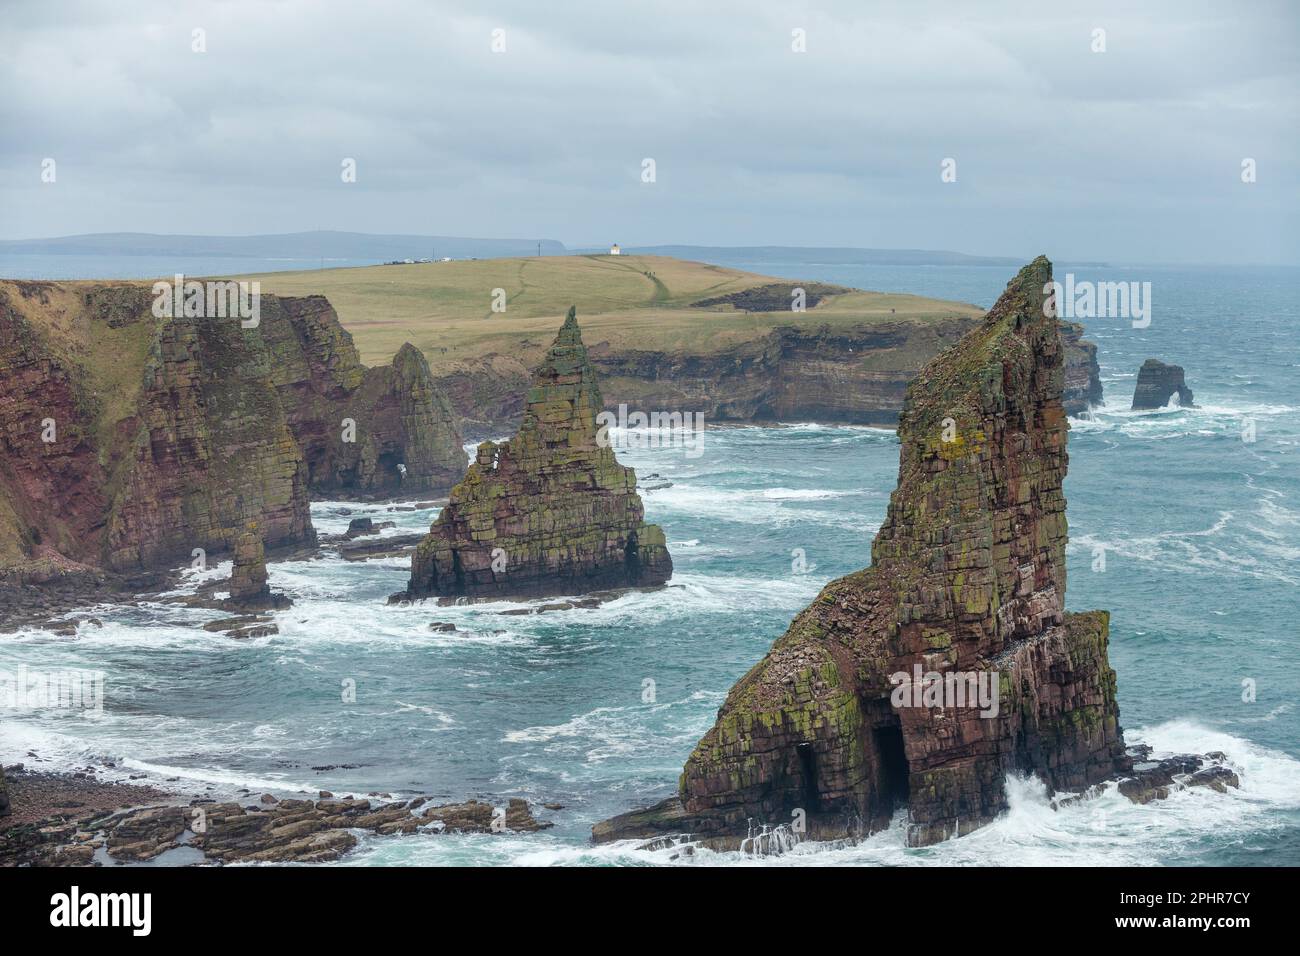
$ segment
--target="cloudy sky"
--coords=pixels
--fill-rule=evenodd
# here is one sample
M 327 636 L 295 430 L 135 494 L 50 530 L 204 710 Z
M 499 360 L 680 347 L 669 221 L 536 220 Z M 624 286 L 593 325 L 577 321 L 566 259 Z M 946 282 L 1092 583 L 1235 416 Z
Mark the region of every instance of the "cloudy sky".
M 6 2 L 0 28 L 0 239 L 115 231 L 241 235 L 314 229 L 557 239 L 569 244 L 779 244 L 951 249 L 970 253 L 1148 262 L 1299 262 L 1300 247 L 1300 4 L 1183 1 L 1137 4 L 778 2 L 759 0 L 435 2 L 424 0 L 231 0 L 227 2 Z M 1242 161 L 1254 159 L 1257 182 L 1242 183 Z M 942 182 L 942 162 L 955 159 L 956 182 Z M 356 182 L 341 181 L 346 158 L 356 160 Z M 46 158 L 55 159 L 55 182 L 41 181 Z M 655 182 L 641 181 L 646 158 L 655 161 Z M 793 51 L 795 30 L 804 30 L 806 52 Z M 193 52 L 195 29 L 203 31 L 206 52 Z

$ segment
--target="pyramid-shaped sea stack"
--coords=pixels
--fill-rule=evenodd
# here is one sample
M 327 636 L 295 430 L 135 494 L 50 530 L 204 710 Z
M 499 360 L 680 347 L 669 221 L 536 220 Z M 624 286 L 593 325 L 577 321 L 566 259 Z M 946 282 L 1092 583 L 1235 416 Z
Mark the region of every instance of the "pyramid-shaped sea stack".
M 688 832 L 722 846 L 736 845 L 760 826 L 801 824 L 810 839 L 855 837 L 886 826 L 897 808 L 908 807 L 908 843 L 923 846 L 982 826 L 1007 807 L 1006 776 L 1014 772 L 1035 774 L 1055 789 L 1079 789 L 1128 769 L 1116 698 L 1116 678 L 1107 659 L 1108 613 L 1065 613 L 1067 420 L 1062 405 L 1064 354 L 1057 321 L 1043 306 L 1052 266 L 1040 256 L 1015 277 L 979 327 L 932 361 L 910 387 L 898 429 L 901 452 L 898 484 L 871 550 L 872 566 L 830 583 L 756 666 L 737 683 L 684 767 L 679 797 L 598 825 L 593 835 L 599 839 Z
M 603 589 L 661 585 L 671 576 L 672 564 L 661 528 L 646 523 L 633 469 L 619 465 L 612 448 L 598 440 L 596 416 L 602 409 L 601 395 L 581 335 L 573 307 L 534 377 L 520 430 L 509 442 L 480 444 L 474 461 L 414 554 L 407 597 L 499 597 L 572 595 Z

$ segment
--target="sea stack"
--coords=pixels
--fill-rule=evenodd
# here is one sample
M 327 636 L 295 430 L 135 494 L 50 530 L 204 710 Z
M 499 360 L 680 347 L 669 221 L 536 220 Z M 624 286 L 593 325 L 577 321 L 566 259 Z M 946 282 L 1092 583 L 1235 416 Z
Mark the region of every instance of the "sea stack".
M 1107 659 L 1108 613 L 1065 613 L 1067 420 L 1062 404 L 1065 358 L 1058 321 L 1044 311 L 1044 290 L 1052 281 L 1051 263 L 1041 256 L 1019 272 L 978 328 L 929 363 L 909 388 L 898 430 L 901 449 L 898 484 L 871 548 L 872 566 L 829 583 L 765 657 L 734 686 L 710 729 L 686 762 L 677 798 L 596 825 L 595 840 L 687 833 L 721 848 L 737 847 L 762 826 L 801 824 L 808 839 L 854 838 L 887 826 L 896 808 L 908 807 L 908 844 L 926 845 L 982 827 L 1008 806 L 1005 779 L 1010 772 L 1034 773 L 1054 789 L 1079 789 L 1128 769 L 1116 698 L 1116 678 Z
M 576 318 L 576 310 L 572 308 L 535 375 L 518 434 L 504 443 L 480 443 L 474 461 L 414 554 L 406 598 L 497 598 L 569 595 L 604 589 L 661 585 L 671 576 L 672 564 L 661 528 L 646 523 L 633 469 L 620 465 L 608 442 L 600 440 L 595 418 L 604 406 Z
M 233 551 L 233 565 L 229 599 L 225 602 L 227 607 L 233 610 L 262 610 L 287 608 L 293 602 L 285 595 L 273 593 L 269 587 L 263 542 L 255 527 L 251 527 L 236 539 Z
M 1132 404 L 1132 410 L 1151 410 L 1165 407 L 1173 395 L 1178 394 L 1180 407 L 1193 407 L 1193 393 L 1185 384 L 1184 369 L 1180 366 L 1168 364 L 1154 358 L 1148 358 L 1143 364 L 1139 371 Z

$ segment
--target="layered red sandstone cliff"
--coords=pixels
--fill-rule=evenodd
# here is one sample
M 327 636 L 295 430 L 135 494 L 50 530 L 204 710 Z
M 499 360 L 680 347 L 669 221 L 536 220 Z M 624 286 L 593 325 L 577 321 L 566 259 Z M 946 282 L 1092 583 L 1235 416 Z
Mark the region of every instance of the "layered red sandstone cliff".
M 520 429 L 508 442 L 483 442 L 465 477 L 451 492 L 449 501 L 414 554 L 406 598 L 475 596 L 494 597 L 578 594 L 598 589 L 661 585 L 671 576 L 672 564 L 661 528 L 646 523 L 633 469 L 620 465 L 609 442 L 600 440 L 596 417 L 604 403 L 572 308 L 535 375 Z
M 801 327 L 779 327 L 757 339 L 705 353 L 612 347 L 596 339 L 589 348 L 590 358 L 601 379 L 604 398 L 610 409 L 624 403 L 633 409 L 701 412 L 708 422 L 816 422 L 894 427 L 902 408 L 907 387 L 929 360 L 953 345 L 980 323 L 962 315 L 851 326 L 817 326 L 815 308 Z M 471 436 L 499 434 L 520 419 L 531 372 L 519 355 L 493 354 L 460 367 L 434 370 L 439 386 L 446 391 Z M 1065 356 L 1063 406 L 1070 415 L 1079 415 L 1103 400 L 1095 344 L 1082 338 L 1083 328 L 1076 323 L 1060 323 Z
M 595 839 L 684 833 L 734 846 L 756 827 L 798 824 L 812 838 L 856 837 L 885 826 L 898 808 L 907 805 L 910 844 L 925 845 L 982 826 L 1007 807 L 1006 776 L 1012 772 L 1034 773 L 1054 788 L 1075 790 L 1129 768 L 1118 720 L 1115 676 L 1107 661 L 1107 613 L 1065 613 L 1067 531 L 1062 486 L 1066 471 L 1065 355 L 1057 320 L 1045 314 L 1043 289 L 1052 279 L 1050 262 L 1040 257 L 1018 274 L 979 327 L 929 363 L 910 387 L 898 427 L 901 450 L 898 486 L 891 497 L 887 518 L 871 546 L 871 567 L 829 583 L 760 662 L 733 687 L 716 720 L 685 764 L 678 797 L 596 826 Z M 995 709 L 971 700 L 918 706 L 910 693 L 918 674 L 981 679 L 998 692 Z
M 407 345 L 388 367 L 365 368 L 329 304 L 321 297 L 286 299 L 263 295 L 258 327 L 244 329 L 238 319 L 156 318 L 150 286 L 131 283 L 0 282 L 0 585 L 45 581 L 84 568 L 145 569 L 189 561 L 194 550 L 225 552 L 248 523 L 255 522 L 268 549 L 313 542 L 308 496 L 426 495 L 447 489 L 463 471 L 464 457 L 456 420 L 418 351 Z

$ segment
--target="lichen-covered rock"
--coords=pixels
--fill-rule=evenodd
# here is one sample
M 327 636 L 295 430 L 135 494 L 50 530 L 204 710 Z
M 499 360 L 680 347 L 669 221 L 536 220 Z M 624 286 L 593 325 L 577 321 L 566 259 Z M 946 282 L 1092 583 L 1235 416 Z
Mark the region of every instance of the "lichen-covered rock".
M 1164 408 L 1175 394 L 1181 407 L 1193 407 L 1193 392 L 1185 385 L 1185 372 L 1181 366 L 1167 364 L 1155 358 L 1148 358 L 1139 369 L 1131 409 L 1136 410 L 1149 410 Z
M 614 587 L 658 585 L 670 578 L 672 565 L 661 528 L 646 524 L 633 470 L 619 464 L 609 443 L 599 441 L 595 415 L 603 409 L 600 393 L 572 308 L 535 376 L 519 432 L 506 443 L 480 443 L 474 462 L 414 554 L 407 597 L 498 596 L 573 594 Z
M 1004 778 L 1012 771 L 1035 773 L 1055 789 L 1085 787 L 1128 767 L 1118 717 L 1115 676 L 1107 661 L 1107 614 L 1064 612 L 1066 523 L 1062 484 L 1067 467 L 1063 347 L 1056 319 L 1044 313 L 1044 288 L 1052 279 L 1050 262 L 1039 257 L 1012 281 L 980 327 L 931 362 L 910 387 L 898 429 L 901 446 L 899 482 L 872 548 L 872 566 L 828 584 L 760 663 L 739 681 L 684 767 L 677 799 L 600 824 L 596 839 L 689 833 L 719 845 L 739 846 L 758 826 L 798 825 L 809 838 L 854 837 L 885 826 L 898 807 L 909 808 L 909 844 L 924 845 L 983 826 L 1007 806 Z M 918 698 L 912 692 L 934 687 L 928 674 L 970 687 L 970 697 Z
M 148 284 L 0 281 L 0 568 L 21 569 L 56 560 L 127 572 L 191 561 L 197 548 L 212 556 L 228 550 L 249 522 L 256 522 L 267 549 L 314 543 L 309 507 L 311 493 L 343 498 L 428 493 L 448 489 L 464 470 L 464 454 L 455 418 L 418 351 L 406 345 L 389 366 L 366 369 L 328 302 L 320 296 L 295 299 L 261 296 L 259 324 L 246 328 L 236 319 L 155 317 Z

